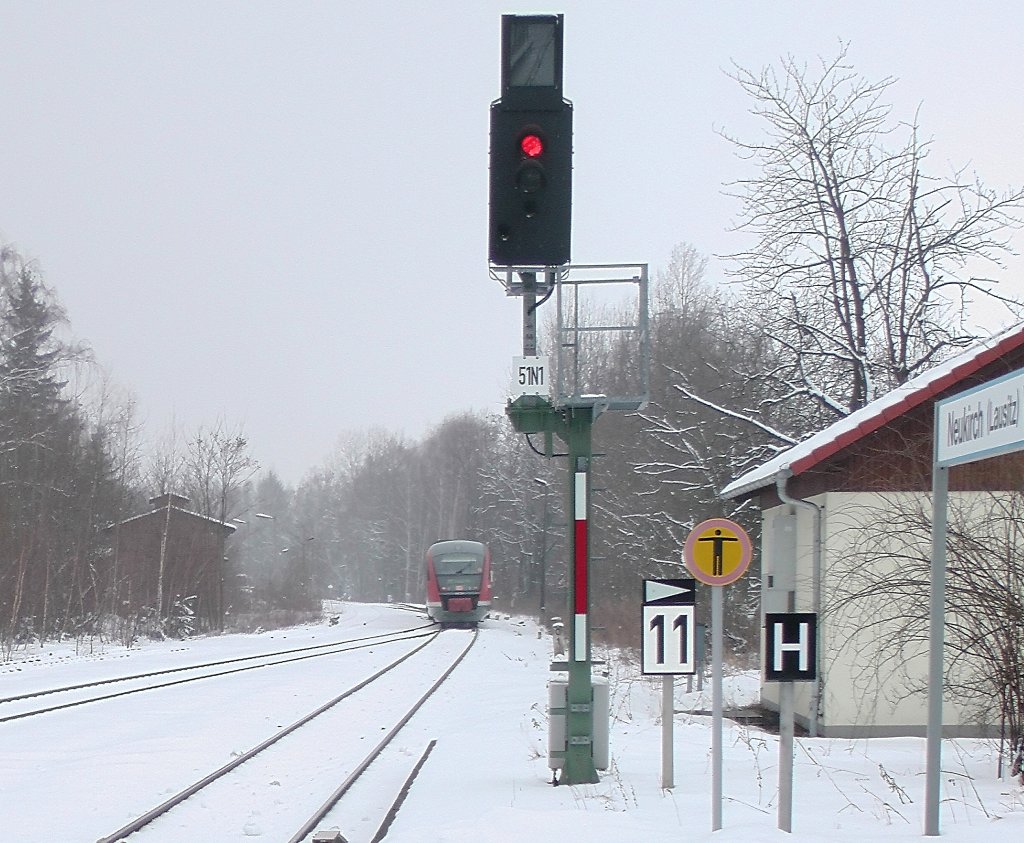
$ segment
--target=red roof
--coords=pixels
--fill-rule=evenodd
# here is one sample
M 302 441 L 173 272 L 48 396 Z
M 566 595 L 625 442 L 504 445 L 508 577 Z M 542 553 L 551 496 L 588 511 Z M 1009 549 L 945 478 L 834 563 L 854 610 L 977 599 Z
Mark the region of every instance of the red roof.
M 735 498 L 774 484 L 778 472 L 787 470 L 795 476 L 803 473 L 926 401 L 943 393 L 1008 353 L 1024 346 L 1024 323 L 1018 323 L 1002 332 L 973 345 L 962 353 L 920 375 L 810 437 L 782 452 L 772 459 L 731 482 L 719 493 L 722 498 Z

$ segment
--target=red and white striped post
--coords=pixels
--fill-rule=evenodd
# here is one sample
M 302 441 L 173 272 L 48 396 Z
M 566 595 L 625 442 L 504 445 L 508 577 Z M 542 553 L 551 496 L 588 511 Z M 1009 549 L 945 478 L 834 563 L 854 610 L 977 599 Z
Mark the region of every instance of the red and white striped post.
M 571 559 L 572 568 L 570 580 L 571 588 L 570 602 L 571 620 L 569 661 L 566 666 L 568 675 L 566 722 L 566 755 L 560 781 L 567 784 L 595 783 L 599 781 L 594 761 L 594 695 L 591 672 L 591 628 L 589 622 L 589 549 L 590 473 L 592 453 L 592 424 L 596 413 L 592 407 L 571 409 L 567 414 L 565 437 L 569 457 L 570 503 L 568 510 L 573 516 Z
M 588 610 L 589 604 L 588 581 L 588 477 L 587 471 L 576 471 L 574 475 L 574 492 L 573 499 L 574 521 L 574 570 L 573 574 L 574 590 L 573 643 L 572 656 L 575 662 L 589 662 L 588 631 Z

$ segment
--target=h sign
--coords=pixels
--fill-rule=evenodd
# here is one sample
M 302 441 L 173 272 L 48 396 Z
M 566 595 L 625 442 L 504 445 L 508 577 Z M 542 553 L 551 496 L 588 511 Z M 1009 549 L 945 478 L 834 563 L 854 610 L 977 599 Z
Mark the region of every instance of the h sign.
M 765 613 L 765 639 L 766 643 L 765 666 L 765 677 L 767 681 L 804 681 L 816 679 L 816 627 L 817 617 L 815 613 Z

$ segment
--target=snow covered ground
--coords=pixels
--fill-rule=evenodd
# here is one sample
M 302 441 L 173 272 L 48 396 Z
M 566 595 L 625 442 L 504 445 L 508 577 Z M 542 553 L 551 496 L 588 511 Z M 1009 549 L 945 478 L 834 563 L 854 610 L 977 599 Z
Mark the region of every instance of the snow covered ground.
M 389 843 L 541 843 L 576 840 L 598 843 L 693 841 L 840 841 L 911 840 L 923 836 L 924 742 L 918 739 L 852 740 L 798 739 L 795 766 L 793 835 L 776 829 L 778 743 L 774 736 L 725 721 L 723 830 L 710 832 L 710 720 L 703 716 L 676 714 L 675 788 L 661 789 L 660 680 L 641 678 L 637 665 L 611 661 L 611 767 L 596 785 L 552 787 L 546 761 L 546 688 L 552 641 L 529 621 L 505 618 L 486 621 L 477 645 L 437 695 L 395 740 L 394 751 L 415 759 L 433 738 L 437 742 L 388 837 Z M 347 654 L 240 673 L 0 724 L 0 841 L 95 841 L 298 718 L 395 654 L 388 644 Z M 230 635 L 171 642 L 145 642 L 130 652 L 111 644 L 103 652 L 75 653 L 74 645 L 50 646 L 0 665 L 0 697 L 80 682 L 411 628 L 424 622 L 413 614 L 388 606 L 343 604 L 339 622 L 251 635 Z M 327 796 L 340 782 L 331 758 L 347 742 L 371 737 L 374 714 L 404 690 L 393 685 L 367 695 L 360 714 L 299 755 L 300 765 L 263 768 L 231 791 L 232 809 L 227 827 L 203 818 L 204 802 L 186 818 L 142 830 L 131 841 L 281 840 L 274 822 L 287 799 L 266 797 L 296 784 Z M 1017 781 L 996 779 L 996 745 L 985 741 L 947 741 L 943 748 L 943 838 L 966 843 L 1024 837 L 1024 790 Z M 352 807 L 323 826 L 338 825 L 352 843 L 364 843 L 377 827 Z M 750 702 L 756 692 L 756 675 L 727 677 L 726 704 Z M 677 710 L 709 709 L 709 687 L 702 696 L 677 692 Z M 20 703 L 0 704 L 0 718 L 14 712 Z M 463 641 L 467 632 L 444 632 Z

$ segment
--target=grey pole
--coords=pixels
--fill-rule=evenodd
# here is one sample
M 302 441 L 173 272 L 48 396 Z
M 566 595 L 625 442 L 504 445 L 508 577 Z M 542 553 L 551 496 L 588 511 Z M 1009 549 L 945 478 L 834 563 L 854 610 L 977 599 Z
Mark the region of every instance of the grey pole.
M 941 773 L 941 757 L 945 588 L 948 481 L 948 467 L 934 463 L 933 468 L 933 511 L 929 651 L 928 714 L 926 745 L 925 836 L 936 836 L 940 835 L 939 820 Z
M 663 677 L 662 699 L 662 788 L 669 789 L 674 788 L 674 743 L 673 739 L 674 719 L 674 676 L 666 673 Z
M 536 272 L 521 272 L 520 276 L 523 286 L 523 356 L 535 356 L 537 352 L 536 307 Z
M 705 637 L 706 629 L 706 625 L 702 623 L 696 625 L 696 646 L 697 678 L 697 692 L 703 692 L 704 688 L 704 675 L 706 664 L 706 641 Z
M 712 586 L 712 739 L 711 743 L 712 757 L 712 832 L 722 828 L 722 709 L 723 655 L 723 588 L 719 586 Z
M 780 736 L 779 753 L 779 775 L 778 779 L 779 793 L 778 816 L 778 829 L 787 832 L 792 832 L 793 757 L 794 753 L 794 682 L 783 680 L 780 684 L 779 709 L 780 720 L 779 731 Z

